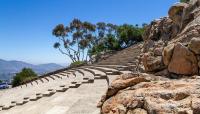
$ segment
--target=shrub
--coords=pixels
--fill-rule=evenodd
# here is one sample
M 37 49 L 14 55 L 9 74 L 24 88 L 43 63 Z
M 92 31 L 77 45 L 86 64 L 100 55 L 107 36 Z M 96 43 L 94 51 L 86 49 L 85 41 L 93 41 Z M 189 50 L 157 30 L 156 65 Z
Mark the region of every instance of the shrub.
M 28 68 L 23 68 L 21 72 L 17 73 L 12 82 L 12 86 L 15 87 L 20 85 L 24 83 L 25 82 L 29 81 L 37 77 L 37 75 L 32 69 Z
M 183 3 L 187 3 L 191 0 L 181 0 L 179 1 Z
M 84 61 L 77 61 L 72 63 L 71 62 L 70 67 L 76 67 L 81 66 L 86 64 L 86 62 Z

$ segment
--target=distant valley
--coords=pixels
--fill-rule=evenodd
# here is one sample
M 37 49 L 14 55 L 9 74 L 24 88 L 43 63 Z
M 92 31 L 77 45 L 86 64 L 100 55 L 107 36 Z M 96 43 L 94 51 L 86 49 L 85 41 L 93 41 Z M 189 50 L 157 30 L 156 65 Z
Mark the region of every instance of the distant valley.
M 0 59 L 0 80 L 10 80 L 15 74 L 16 73 L 20 72 L 23 68 L 30 68 L 32 69 L 39 75 L 49 72 L 60 69 L 61 68 L 63 68 L 63 66 L 53 63 L 44 64 L 36 65 L 35 65 L 21 61 L 8 61 Z

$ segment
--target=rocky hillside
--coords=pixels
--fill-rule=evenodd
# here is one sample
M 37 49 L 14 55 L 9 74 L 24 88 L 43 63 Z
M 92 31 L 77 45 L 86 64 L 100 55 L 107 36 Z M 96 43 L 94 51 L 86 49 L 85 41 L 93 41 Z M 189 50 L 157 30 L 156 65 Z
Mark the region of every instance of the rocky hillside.
M 200 0 L 192 0 L 188 3 L 176 3 L 169 9 L 168 16 L 152 21 L 151 24 L 146 27 L 145 33 L 143 37 L 144 41 L 140 56 L 136 57 L 138 58 L 136 66 L 138 72 L 130 74 L 124 74 L 115 79 L 109 87 L 106 93 L 102 98 L 98 105 L 100 107 L 103 114 L 200 114 L 200 93 L 199 89 L 200 87 L 199 83 L 200 65 Z

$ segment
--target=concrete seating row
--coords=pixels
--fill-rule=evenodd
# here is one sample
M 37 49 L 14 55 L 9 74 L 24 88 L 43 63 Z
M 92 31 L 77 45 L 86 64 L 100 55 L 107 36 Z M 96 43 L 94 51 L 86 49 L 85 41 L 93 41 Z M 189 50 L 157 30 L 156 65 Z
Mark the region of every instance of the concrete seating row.
M 68 90 L 70 88 L 78 88 L 81 84 L 88 83 L 93 83 L 95 79 L 106 79 L 108 84 L 109 80 L 106 75 L 113 75 L 116 73 L 120 73 L 118 70 L 110 68 L 104 67 L 97 67 L 85 66 L 75 69 L 73 69 L 48 76 L 20 86 L 20 87 L 9 89 L 3 94 L 1 95 L 0 104 L 0 108 L 3 110 L 7 110 L 13 107 L 18 105 L 22 105 L 30 101 L 36 101 L 41 98 L 50 96 L 58 92 L 64 92 Z

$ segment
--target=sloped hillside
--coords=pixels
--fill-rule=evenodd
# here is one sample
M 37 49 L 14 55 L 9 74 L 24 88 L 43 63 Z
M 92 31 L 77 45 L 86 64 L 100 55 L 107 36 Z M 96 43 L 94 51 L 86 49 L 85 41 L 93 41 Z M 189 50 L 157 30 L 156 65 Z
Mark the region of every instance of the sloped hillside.
M 23 68 L 29 68 L 33 69 L 36 73 L 40 75 L 40 74 L 44 74 L 45 73 L 50 72 L 63 68 L 63 66 L 53 63 L 44 64 L 36 65 L 30 64 L 25 62 L 19 61 L 8 61 L 0 59 L 0 79 L 3 80 L 10 80 L 15 74 L 16 73 L 20 72 Z
M 151 24 L 147 26 L 145 32 L 144 37 L 144 43 L 143 47 L 141 51 L 141 55 L 138 60 L 140 69 L 143 69 L 145 73 L 137 73 L 126 75 L 122 75 L 115 79 L 112 83 L 108 88 L 106 93 L 103 97 L 99 105 L 103 114 L 200 114 L 200 94 L 199 90 L 200 86 L 199 84 L 200 56 L 200 28 L 199 30 L 200 22 L 200 0 L 190 0 L 190 3 L 178 3 L 174 5 L 170 8 L 168 12 L 169 16 L 154 20 Z

